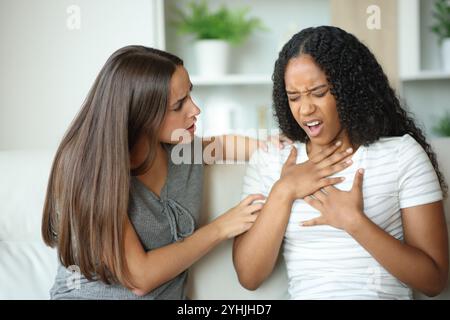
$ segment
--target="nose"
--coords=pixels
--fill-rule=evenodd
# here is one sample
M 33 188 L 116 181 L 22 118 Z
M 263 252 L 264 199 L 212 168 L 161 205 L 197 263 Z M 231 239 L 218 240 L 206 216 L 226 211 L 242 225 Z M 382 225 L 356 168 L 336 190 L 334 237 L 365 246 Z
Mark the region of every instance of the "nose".
M 304 99 L 306 100 L 301 104 L 299 109 L 301 115 L 308 115 L 314 112 L 316 108 L 316 107 L 313 102 L 308 99 Z
M 189 116 L 190 117 L 198 116 L 201 112 L 201 111 L 191 97 L 190 101 Z

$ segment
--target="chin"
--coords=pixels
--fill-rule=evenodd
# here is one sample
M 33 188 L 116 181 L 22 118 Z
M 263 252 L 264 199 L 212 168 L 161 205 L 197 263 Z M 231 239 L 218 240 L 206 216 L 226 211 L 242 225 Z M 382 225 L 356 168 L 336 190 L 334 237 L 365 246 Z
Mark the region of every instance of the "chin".
M 194 139 L 194 133 L 190 133 L 188 134 L 190 135 L 186 134 L 181 137 L 179 137 L 179 140 L 172 141 L 169 143 L 176 144 L 187 144 L 191 143 Z
M 192 142 L 194 137 L 194 132 L 184 129 L 176 129 L 172 131 L 172 133 L 164 142 L 172 144 L 179 144 L 179 143 L 183 144 L 187 144 Z

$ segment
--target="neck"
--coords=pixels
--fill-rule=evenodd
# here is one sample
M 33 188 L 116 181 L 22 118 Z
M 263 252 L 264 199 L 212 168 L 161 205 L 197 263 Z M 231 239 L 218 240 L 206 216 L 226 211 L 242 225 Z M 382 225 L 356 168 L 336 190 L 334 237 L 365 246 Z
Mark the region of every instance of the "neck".
M 149 146 L 145 138 L 141 137 L 136 143 L 130 153 L 130 164 L 131 168 L 135 168 L 142 164 L 149 152 Z M 158 143 L 155 152 L 155 157 L 151 166 L 148 171 L 148 172 L 152 171 L 156 168 L 160 168 L 162 166 L 166 166 L 167 162 L 167 156 L 168 156 L 166 151 L 160 143 Z
M 334 145 L 337 141 L 341 141 L 342 142 L 341 146 L 337 150 L 338 152 L 342 152 L 349 148 L 353 148 L 353 154 L 359 146 L 357 145 L 352 144 L 345 130 L 341 130 L 337 136 L 331 141 L 328 144 L 324 145 L 315 143 L 312 141 L 308 141 L 306 145 L 306 147 L 308 155 L 316 154 L 317 153 L 324 148 L 330 146 Z

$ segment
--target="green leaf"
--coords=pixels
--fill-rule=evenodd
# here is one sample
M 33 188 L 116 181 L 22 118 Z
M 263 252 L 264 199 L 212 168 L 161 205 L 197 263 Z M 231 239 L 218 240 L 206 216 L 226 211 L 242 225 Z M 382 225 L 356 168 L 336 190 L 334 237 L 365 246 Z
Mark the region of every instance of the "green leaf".
M 259 18 L 247 18 L 250 9 L 246 8 L 236 9 L 232 11 L 223 5 L 215 12 L 210 11 L 206 0 L 200 1 L 191 1 L 187 6 L 186 12 L 179 9 L 174 10 L 177 20 L 173 21 L 173 24 L 176 28 L 179 34 L 192 34 L 198 39 L 220 39 L 225 40 L 235 45 L 242 42 L 256 30 L 267 30 Z
M 445 116 L 441 119 L 440 120 L 438 124 L 434 127 L 433 128 L 434 133 L 435 133 L 441 136 L 450 136 L 450 114 L 448 111 Z
M 431 31 L 436 34 L 441 42 L 446 38 L 450 38 L 450 2 L 447 0 L 435 0 L 432 15 L 436 22 L 431 26 Z

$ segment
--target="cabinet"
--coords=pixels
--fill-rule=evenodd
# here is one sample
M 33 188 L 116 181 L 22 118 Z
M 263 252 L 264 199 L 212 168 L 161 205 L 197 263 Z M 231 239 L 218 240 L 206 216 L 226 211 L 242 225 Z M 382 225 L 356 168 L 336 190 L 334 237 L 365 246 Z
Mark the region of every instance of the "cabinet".
M 282 3 L 268 0 L 250 0 L 246 1 L 232 0 L 212 0 L 208 1 L 210 8 L 215 9 L 224 4 L 231 8 L 250 7 L 249 16 L 259 17 L 268 29 L 267 31 L 259 31 L 255 33 L 241 46 L 232 48 L 230 74 L 218 77 L 201 77 L 196 75 L 196 69 L 191 36 L 179 36 L 173 26 L 174 13 L 174 7 L 183 8 L 189 1 L 170 0 L 162 1 L 157 0 L 160 34 L 163 39 L 158 43 L 160 47 L 181 57 L 184 61 L 194 87 L 192 94 L 202 112 L 199 118 L 197 135 L 210 135 L 228 133 L 235 133 L 255 136 L 258 129 L 273 129 L 277 128 L 273 115 L 271 103 L 272 85 L 271 78 L 274 64 L 280 48 L 293 34 L 306 27 L 330 24 L 329 0 L 284 0 Z
M 430 30 L 433 20 L 432 16 L 433 0 L 398 0 L 399 24 L 399 56 L 401 91 L 402 96 L 420 124 L 424 127 L 426 133 L 430 136 L 434 135 L 432 129 L 438 121 L 446 112 L 450 112 L 450 73 L 443 73 L 441 66 L 441 56 L 437 38 Z
M 188 1 L 176 0 L 155 0 L 158 4 L 155 20 L 158 26 L 158 44 L 160 48 L 177 54 L 184 60 L 194 86 L 193 95 L 202 111 L 199 121 L 198 134 L 207 135 L 245 131 L 250 129 L 254 132 L 260 128 L 276 128 L 271 103 L 272 82 L 271 77 L 275 60 L 282 45 L 296 32 L 306 27 L 330 24 L 339 12 L 333 12 L 332 0 L 283 0 L 282 3 L 268 0 L 249 0 L 245 1 L 233 0 L 209 0 L 208 4 L 214 9 L 223 4 L 232 7 L 250 6 L 249 16 L 260 17 L 269 30 L 253 34 L 243 45 L 232 49 L 232 66 L 229 75 L 209 78 L 196 76 L 196 68 L 191 37 L 179 36 L 171 23 L 174 19 L 173 8 L 186 6 Z M 447 110 L 450 110 L 450 74 L 441 72 L 440 52 L 436 36 L 428 29 L 432 22 L 431 12 L 434 0 L 397 0 L 397 43 L 390 41 L 385 45 L 398 47 L 398 61 L 399 93 L 415 116 L 418 123 L 424 127 L 426 133 L 432 137 L 432 128 Z M 351 4 L 347 1 L 338 1 L 343 7 Z M 382 16 L 395 13 L 382 12 Z

